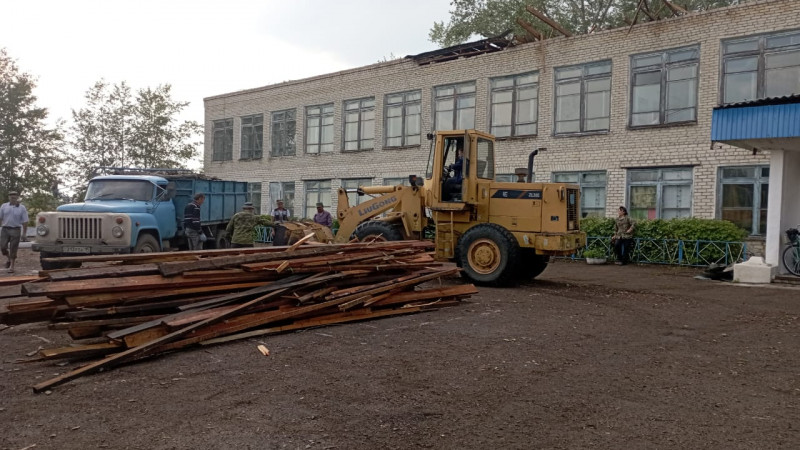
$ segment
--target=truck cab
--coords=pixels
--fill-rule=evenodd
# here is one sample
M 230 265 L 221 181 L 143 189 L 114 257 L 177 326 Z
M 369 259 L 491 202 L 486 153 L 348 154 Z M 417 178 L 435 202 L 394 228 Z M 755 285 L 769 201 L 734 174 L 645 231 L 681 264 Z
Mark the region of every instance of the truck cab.
M 97 254 L 112 254 L 137 252 L 156 252 L 162 250 L 162 241 L 173 238 L 177 233 L 176 211 L 167 179 L 156 176 L 109 175 L 93 178 L 89 183 L 84 202 L 62 205 L 54 212 L 41 212 L 36 219 L 36 241 L 32 246 L 34 251 L 40 252 L 42 258 L 54 256 L 71 256 Z

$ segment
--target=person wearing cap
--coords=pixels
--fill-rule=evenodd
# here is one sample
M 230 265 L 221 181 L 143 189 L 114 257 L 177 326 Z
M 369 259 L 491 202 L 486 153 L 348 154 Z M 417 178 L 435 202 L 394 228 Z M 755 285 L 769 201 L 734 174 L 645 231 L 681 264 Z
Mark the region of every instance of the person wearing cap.
M 9 273 L 15 272 L 15 264 L 20 241 L 26 241 L 26 235 L 29 218 L 26 208 L 19 201 L 19 192 L 12 191 L 8 193 L 9 202 L 0 205 L 0 239 L 0 249 L 3 255 L 7 257 L 5 265 Z
M 290 217 L 290 213 L 284 206 L 284 202 L 281 200 L 277 200 L 277 207 L 271 211 L 271 215 L 274 222 L 279 222 L 288 221 Z
M 258 218 L 254 213 L 255 209 L 253 203 L 247 202 L 242 206 L 242 211 L 235 214 L 229 222 L 226 228 L 227 233 L 231 236 L 231 248 L 254 247 L 254 242 L 256 233 L 255 228 L 259 225 Z
M 324 225 L 330 228 L 332 225 L 333 221 L 332 217 L 330 213 L 324 210 L 324 206 L 323 203 L 316 203 L 316 207 L 317 211 L 313 218 L 314 222 L 319 224 Z

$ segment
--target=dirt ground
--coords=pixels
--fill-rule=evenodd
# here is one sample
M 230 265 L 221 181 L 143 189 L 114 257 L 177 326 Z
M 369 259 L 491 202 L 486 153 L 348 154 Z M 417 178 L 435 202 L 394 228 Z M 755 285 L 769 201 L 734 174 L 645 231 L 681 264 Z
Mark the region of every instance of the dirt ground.
M 796 448 L 800 439 L 800 289 L 789 287 L 751 287 L 692 278 L 698 270 L 653 266 L 593 266 L 561 260 L 552 264 L 536 282 L 509 289 L 485 288 L 460 306 L 415 315 L 323 328 L 184 351 L 78 379 L 54 388 L 50 394 L 33 394 L 30 386 L 77 366 L 49 363 L 14 363 L 39 348 L 69 344 L 67 333 L 48 330 L 45 324 L 17 326 L 0 331 L 2 384 L 0 388 L 0 449 L 355 449 L 359 448 L 530 449 L 759 449 Z M 19 274 L 39 268 L 34 256 L 23 249 Z M 269 357 L 262 356 L 255 347 L 263 343 L 272 351 Z

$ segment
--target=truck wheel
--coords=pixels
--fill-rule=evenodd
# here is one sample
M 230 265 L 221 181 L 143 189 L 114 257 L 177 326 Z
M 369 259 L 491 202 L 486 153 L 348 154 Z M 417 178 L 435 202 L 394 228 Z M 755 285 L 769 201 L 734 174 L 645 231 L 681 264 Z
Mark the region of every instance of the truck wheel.
M 45 262 L 44 259 L 47 258 L 62 256 L 62 255 L 52 253 L 44 252 L 40 252 L 40 263 L 43 270 L 54 270 L 72 268 L 79 268 L 81 265 L 80 261 L 76 263 L 62 262 Z
M 496 224 L 485 223 L 477 225 L 467 231 L 461 238 L 458 245 L 458 262 L 462 268 L 462 274 L 477 284 L 500 285 L 507 285 L 513 282 L 516 274 L 519 257 L 519 246 L 515 238 L 508 230 Z
M 359 241 L 373 240 L 380 241 L 398 241 L 404 239 L 403 234 L 398 228 L 397 226 L 381 221 L 372 220 L 360 224 L 354 231 L 352 237 L 358 237 Z
M 230 240 L 227 231 L 223 229 L 218 230 L 215 238 L 214 243 L 216 249 L 223 249 L 230 248 Z
M 143 234 L 139 236 L 135 249 L 134 249 L 133 253 L 143 253 L 160 252 L 160 246 L 156 238 L 149 234 Z
M 533 279 L 540 275 L 546 268 L 550 259 L 550 255 L 537 255 L 534 249 L 527 248 L 521 249 L 519 265 L 519 279 Z

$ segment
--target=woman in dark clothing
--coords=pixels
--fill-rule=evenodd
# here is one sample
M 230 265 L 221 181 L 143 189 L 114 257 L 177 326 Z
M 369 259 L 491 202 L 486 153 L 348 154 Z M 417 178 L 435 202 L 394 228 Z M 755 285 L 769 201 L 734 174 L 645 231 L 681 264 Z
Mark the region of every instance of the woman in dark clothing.
M 624 206 L 620 206 L 618 212 L 618 216 L 615 223 L 615 232 L 612 241 L 614 245 L 614 249 L 617 260 L 617 264 L 626 265 L 629 261 L 633 243 L 634 223 L 630 218 L 627 210 Z

